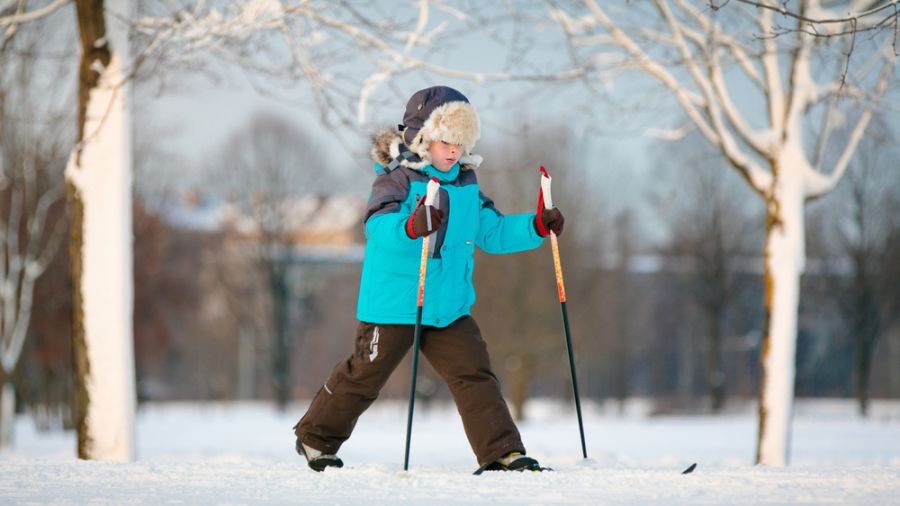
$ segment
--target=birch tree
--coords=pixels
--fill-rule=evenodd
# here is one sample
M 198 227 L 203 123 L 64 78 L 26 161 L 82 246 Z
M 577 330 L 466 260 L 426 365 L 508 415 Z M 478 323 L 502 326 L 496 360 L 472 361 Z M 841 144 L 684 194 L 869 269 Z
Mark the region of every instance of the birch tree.
M 78 111 L 76 146 L 70 156 L 66 170 L 67 195 L 71 214 L 70 264 L 73 280 L 73 345 L 76 375 L 75 419 L 78 430 L 78 456 L 85 459 L 132 460 L 134 455 L 134 414 L 136 401 L 132 329 L 133 296 L 130 89 L 127 74 L 130 64 L 128 56 L 128 26 L 121 21 L 129 18 L 129 0 L 76 0 L 75 9 L 79 32 L 80 62 L 78 68 Z
M 130 137 L 128 33 L 131 3 L 127 0 L 75 0 L 75 19 L 78 29 L 79 47 L 76 142 L 65 169 L 66 192 L 71 218 L 69 251 L 73 285 L 73 311 L 72 334 L 76 377 L 76 397 L 73 409 L 78 432 L 78 454 L 80 458 L 130 460 L 134 454 L 133 427 L 135 400 L 132 318 L 133 291 L 132 270 L 131 141 Z M 72 0 L 53 0 L 36 6 L 26 0 L 0 3 L 0 25 L 4 46 L 14 37 L 20 25 L 42 19 L 70 4 Z
M 860 40 L 835 37 L 824 40 L 813 34 L 805 18 L 832 18 L 819 0 L 798 3 L 799 18 L 784 18 L 771 9 L 735 4 L 717 10 L 686 0 L 663 0 L 608 8 L 593 0 L 550 5 L 549 9 L 569 38 L 570 46 L 586 67 L 601 63 L 619 74 L 635 72 L 662 87 L 690 119 L 688 127 L 656 130 L 672 138 L 693 128 L 718 149 L 764 203 L 766 208 L 764 257 L 765 315 L 759 395 L 759 420 L 756 463 L 782 466 L 788 462 L 793 396 L 800 277 L 804 269 L 804 204 L 831 191 L 846 171 L 851 158 L 890 82 L 896 79 L 892 36 L 870 39 L 863 49 Z M 838 34 L 849 31 L 849 21 L 815 26 L 817 31 Z M 791 23 L 796 29 L 784 36 L 772 36 L 777 17 L 780 24 Z M 840 155 L 834 159 L 822 156 L 825 147 L 841 144 Z M 852 123 L 847 136 L 833 136 L 840 122 Z M 852 60 L 840 57 L 849 51 L 851 43 L 858 44 Z M 855 8 L 857 2 L 838 2 L 842 8 Z M 862 28 L 863 20 L 858 20 L 855 28 Z

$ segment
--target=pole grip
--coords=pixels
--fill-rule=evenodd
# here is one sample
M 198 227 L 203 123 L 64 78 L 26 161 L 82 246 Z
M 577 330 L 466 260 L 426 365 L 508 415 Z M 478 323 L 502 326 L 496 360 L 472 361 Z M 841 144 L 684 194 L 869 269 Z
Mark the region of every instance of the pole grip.
M 552 200 L 551 187 L 552 179 L 549 175 L 548 170 L 543 166 L 540 167 L 541 177 L 541 186 L 543 198 L 544 205 L 545 209 L 550 209 L 554 208 Z
M 439 182 L 436 178 L 432 178 L 427 185 L 425 204 L 426 208 L 432 206 L 436 197 L 439 186 Z M 426 228 L 428 232 L 431 232 L 433 228 L 432 226 L 431 213 L 426 209 Z
M 427 206 L 432 206 L 433 204 L 440 186 L 439 180 L 437 178 L 433 178 L 428 182 L 427 186 L 425 204 Z

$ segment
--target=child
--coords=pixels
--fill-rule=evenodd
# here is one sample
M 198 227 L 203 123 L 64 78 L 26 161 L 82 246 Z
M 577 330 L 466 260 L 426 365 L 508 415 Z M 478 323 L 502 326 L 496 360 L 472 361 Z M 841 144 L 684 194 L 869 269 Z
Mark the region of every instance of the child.
M 536 460 L 525 456 L 525 449 L 491 368 L 486 346 L 469 311 L 476 298 L 472 280 L 474 247 L 497 254 L 536 249 L 550 232 L 561 234 L 565 220 L 558 209 L 545 210 L 540 202 L 537 214 L 502 215 L 487 196 L 480 192 L 474 171 L 482 157 L 469 153 L 480 135 L 480 123 L 475 110 L 462 93 L 449 87 L 437 86 L 418 91 L 409 99 L 399 134 L 389 129 L 377 134 L 371 151 L 377 172 L 365 216 L 366 245 L 357 310 L 358 327 L 353 355 L 336 366 L 295 428 L 297 450 L 315 471 L 344 465 L 335 453 L 350 436 L 358 418 L 371 404 L 413 343 L 422 237 L 434 233 L 430 241 L 422 322 L 421 351 L 448 385 L 462 419 L 467 437 L 482 470 L 542 470 Z M 425 197 L 427 181 L 437 177 L 441 185 L 434 206 L 416 205 Z M 430 213 L 431 229 L 427 228 L 426 212 Z

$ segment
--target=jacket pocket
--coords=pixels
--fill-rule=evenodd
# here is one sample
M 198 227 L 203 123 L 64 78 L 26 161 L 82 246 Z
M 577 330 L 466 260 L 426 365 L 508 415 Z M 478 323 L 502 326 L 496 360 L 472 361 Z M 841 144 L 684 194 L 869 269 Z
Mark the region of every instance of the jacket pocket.
M 369 308 L 380 314 L 386 316 L 415 313 L 417 305 L 418 259 L 414 257 L 381 254 L 372 258 L 370 277 L 368 289 Z

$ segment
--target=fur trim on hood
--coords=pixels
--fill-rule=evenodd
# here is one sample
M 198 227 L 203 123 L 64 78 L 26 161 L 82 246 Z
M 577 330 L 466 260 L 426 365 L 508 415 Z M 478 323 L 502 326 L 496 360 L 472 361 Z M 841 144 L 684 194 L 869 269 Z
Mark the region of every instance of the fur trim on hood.
M 393 129 L 387 128 L 373 135 L 370 153 L 374 161 L 386 167 L 395 159 L 399 159 L 399 165 L 416 170 L 420 170 L 431 162 L 428 150 L 428 141 L 424 142 L 424 150 L 414 151 L 404 145 L 401 134 Z M 484 159 L 480 155 L 468 153 L 460 157 L 459 162 L 461 170 L 472 170 L 478 167 Z M 437 130 L 441 131 L 442 126 L 446 128 L 447 123 L 440 120 L 437 123 Z M 410 157 L 400 157 L 403 151 L 412 152 Z M 427 125 L 422 128 L 421 132 L 427 130 Z M 420 148 L 423 142 L 419 142 Z M 417 135 L 417 139 L 421 136 Z

